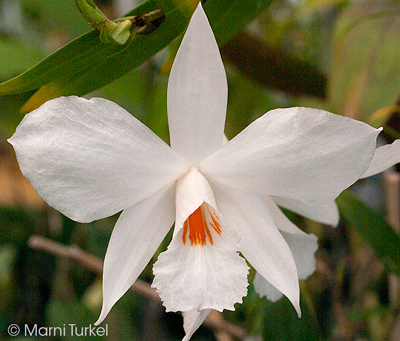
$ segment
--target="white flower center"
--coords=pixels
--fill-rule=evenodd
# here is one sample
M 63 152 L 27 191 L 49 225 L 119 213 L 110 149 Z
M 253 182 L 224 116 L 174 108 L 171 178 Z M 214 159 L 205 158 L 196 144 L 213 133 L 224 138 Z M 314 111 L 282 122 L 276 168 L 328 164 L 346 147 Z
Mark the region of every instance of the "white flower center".
M 176 190 L 176 220 L 174 236 L 180 233 L 180 239 L 183 244 L 189 246 L 196 246 L 215 245 L 216 241 L 222 232 L 222 221 L 221 216 L 217 209 L 213 191 L 207 180 L 196 167 L 191 167 L 187 173 L 178 180 Z

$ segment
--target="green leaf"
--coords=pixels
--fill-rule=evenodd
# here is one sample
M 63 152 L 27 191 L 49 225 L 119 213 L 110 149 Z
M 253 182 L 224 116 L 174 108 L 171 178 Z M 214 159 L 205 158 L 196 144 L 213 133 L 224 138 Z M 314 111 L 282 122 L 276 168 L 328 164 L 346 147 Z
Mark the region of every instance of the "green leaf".
M 82 95 L 102 86 L 124 74 L 133 68 L 138 66 L 168 44 L 185 29 L 196 4 L 196 0 L 177 1 L 159 0 L 150 0 L 134 10 L 130 15 L 145 14 L 160 8 L 165 15 L 165 20 L 152 34 L 142 35 L 136 35 L 131 42 L 121 46 L 112 44 L 104 44 L 100 41 L 98 31 L 92 31 L 71 42 L 23 74 L 0 85 L 0 95 L 13 94 L 41 88 L 31 99 L 25 108 L 26 112 L 31 110 L 48 100 L 63 95 Z
M 345 221 L 357 232 L 372 249 L 377 257 L 383 262 L 388 269 L 400 277 L 400 237 L 388 223 L 383 216 L 367 206 L 360 200 L 353 195 L 348 189 L 342 193 L 337 199 L 340 212 Z
M 65 95 L 82 95 L 101 87 L 126 73 L 141 64 L 167 45 L 184 31 L 197 4 L 197 0 L 178 1 L 160 0 L 149 0 L 127 15 L 135 15 L 148 13 L 157 9 L 161 9 L 165 16 L 165 20 L 159 27 L 149 34 L 135 36 L 133 40 L 122 46 L 104 44 L 100 42 L 98 32 L 92 31 L 78 38 L 57 51 L 29 70 L 19 76 L 0 84 L 0 95 L 16 94 L 33 90 L 40 88 L 21 110 L 26 112 L 34 109 L 50 99 Z M 218 40 L 223 42 L 229 39 L 260 11 L 266 5 L 272 0 L 251 0 L 244 2 L 240 0 L 209 0 L 206 4 L 206 9 Z

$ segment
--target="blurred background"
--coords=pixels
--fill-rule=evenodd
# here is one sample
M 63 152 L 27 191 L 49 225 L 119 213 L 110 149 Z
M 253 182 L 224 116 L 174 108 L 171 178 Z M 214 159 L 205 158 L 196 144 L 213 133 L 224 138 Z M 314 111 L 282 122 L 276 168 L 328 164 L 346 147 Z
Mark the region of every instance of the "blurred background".
M 246 27 L 220 48 L 228 76 L 229 94 L 226 133 L 230 139 L 255 119 L 272 108 L 294 106 L 306 106 L 324 109 L 364 121 L 376 127 L 385 126 L 383 144 L 399 137 L 400 73 L 400 3 L 396 1 L 302 0 L 270 0 Z M 34 92 L 0 97 L 0 340 L 23 340 L 23 336 L 11 337 L 6 329 L 11 324 L 37 326 L 90 325 L 96 321 L 101 307 L 101 276 L 98 266 L 104 256 L 109 238 L 117 216 L 87 224 L 73 222 L 48 206 L 40 199 L 20 173 L 12 147 L 7 142 L 23 116 L 20 109 Z M 303 317 L 299 320 L 286 297 L 275 303 L 257 297 L 250 283 L 248 295 L 235 311 L 215 315 L 193 336 L 194 340 L 399 340 L 399 286 L 396 279 L 376 256 L 376 252 L 348 222 L 342 221 L 337 228 L 328 227 L 285 212 L 301 228 L 318 236 L 317 270 L 308 280 L 301 282 Z M 21 73 L 77 37 L 91 30 L 71 0 L 0 0 L 0 81 L 5 81 Z M 88 95 L 109 98 L 126 109 L 168 142 L 166 103 L 166 89 L 170 67 L 179 43 L 179 39 L 139 67 Z M 92 338 L 108 340 L 179 340 L 184 336 L 180 314 L 166 313 L 159 300 L 150 293 L 131 290 L 117 303 L 104 323 L 108 325 L 108 336 Z M 394 228 L 399 226 L 399 179 L 396 170 L 358 182 L 352 189 L 356 196 L 381 216 L 386 216 Z M 120 17 L 142 1 L 126 0 L 96 0 L 97 4 L 110 19 Z M 152 283 L 152 261 L 139 278 L 145 283 Z M 79 336 L 65 335 L 61 337 L 42 336 L 50 340 L 79 340 Z M 165 249 L 171 236 L 167 237 L 159 252 Z

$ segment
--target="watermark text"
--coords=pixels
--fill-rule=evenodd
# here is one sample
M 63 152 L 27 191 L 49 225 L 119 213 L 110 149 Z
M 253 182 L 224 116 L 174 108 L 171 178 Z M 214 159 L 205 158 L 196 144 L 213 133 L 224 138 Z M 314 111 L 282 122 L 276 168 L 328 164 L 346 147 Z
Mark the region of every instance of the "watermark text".
M 97 337 L 108 336 L 108 325 L 100 326 L 89 325 L 87 326 L 79 326 L 76 324 L 64 324 L 61 326 L 54 327 L 42 326 L 38 326 L 37 324 L 31 325 L 26 324 L 22 326 L 16 324 L 12 324 L 8 326 L 7 332 L 11 336 L 39 337 L 63 337 L 67 336 L 82 337 Z

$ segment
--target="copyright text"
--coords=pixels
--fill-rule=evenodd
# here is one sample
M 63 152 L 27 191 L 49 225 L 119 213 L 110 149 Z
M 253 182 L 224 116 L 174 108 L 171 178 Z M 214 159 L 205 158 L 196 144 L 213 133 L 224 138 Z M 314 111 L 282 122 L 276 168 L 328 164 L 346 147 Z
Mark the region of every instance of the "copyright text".
M 92 325 L 84 326 L 79 326 L 75 324 L 64 324 L 61 326 L 54 327 L 42 326 L 38 326 L 37 324 L 31 325 L 26 324 L 22 326 L 15 324 L 9 325 L 7 330 L 9 335 L 12 336 L 38 337 L 43 336 L 50 337 L 62 337 L 66 336 L 85 337 L 97 337 L 108 336 L 108 325 L 102 326 L 96 326 Z

